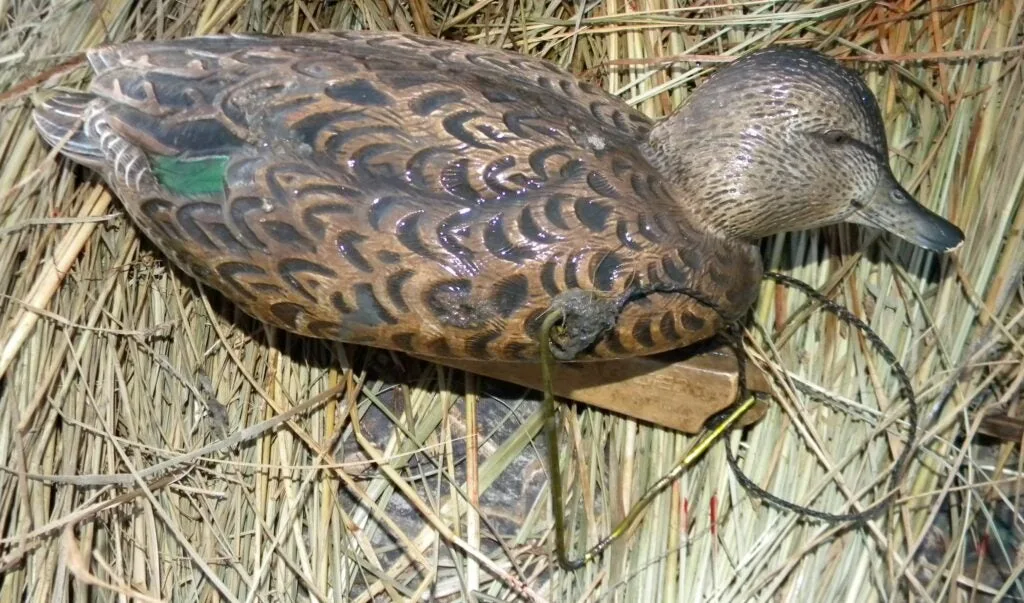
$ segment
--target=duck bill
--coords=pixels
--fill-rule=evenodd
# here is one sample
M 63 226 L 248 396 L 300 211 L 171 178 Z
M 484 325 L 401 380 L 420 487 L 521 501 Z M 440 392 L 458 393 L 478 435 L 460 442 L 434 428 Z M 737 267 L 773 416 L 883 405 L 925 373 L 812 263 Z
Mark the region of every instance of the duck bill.
M 949 252 L 958 248 L 964 241 L 964 234 L 958 227 L 924 207 L 899 185 L 893 182 L 893 187 L 880 191 L 874 202 L 854 213 L 847 221 L 880 228 L 922 248 L 941 253 Z

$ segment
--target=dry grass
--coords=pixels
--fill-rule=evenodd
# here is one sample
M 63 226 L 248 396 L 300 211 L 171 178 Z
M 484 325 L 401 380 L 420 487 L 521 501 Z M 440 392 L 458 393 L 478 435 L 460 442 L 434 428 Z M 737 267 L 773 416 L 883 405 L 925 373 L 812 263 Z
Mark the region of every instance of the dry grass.
M 676 3 L 670 0 L 618 0 L 603 2 L 362 0 L 327 3 L 225 0 L 64 2 L 0 0 L 0 467 L 0 601 L 97 600 L 400 600 L 429 597 L 489 601 L 534 596 L 555 600 L 858 601 L 1023 599 L 1019 448 L 987 441 L 977 433 L 985 411 L 1016 415 L 1024 376 L 1022 318 L 1024 135 L 1021 1 L 961 2 Z M 848 227 L 778 237 L 763 246 L 769 263 L 821 288 L 869 322 L 896 351 L 919 389 L 925 434 L 897 505 L 889 515 L 858 530 L 805 521 L 749 497 L 725 464 L 721 445 L 656 501 L 637 527 L 592 565 L 574 574 L 553 572 L 545 464 L 534 440 L 541 423 L 535 395 L 379 352 L 306 340 L 265 328 L 183 278 L 146 244 L 97 180 L 53 156 L 31 129 L 31 95 L 52 85 L 84 86 L 75 53 L 104 42 L 233 31 L 291 32 L 354 27 L 418 31 L 545 56 L 620 95 L 653 116 L 669 112 L 721 59 L 770 43 L 809 45 L 841 57 L 866 74 L 887 118 L 896 173 L 923 202 L 964 227 L 968 244 L 948 260 Z M 823 313 L 804 313 L 802 295 L 764 284 L 750 350 L 776 368 L 779 402 L 762 424 L 730 438 L 751 478 L 778 495 L 831 512 L 876 500 L 893 459 L 906 443 L 894 379 L 861 339 Z M 688 445 L 689 438 L 580 407 L 564 424 L 575 547 L 596 542 Z M 170 459 L 180 460 L 169 473 L 151 469 Z M 363 435 L 353 431 L 352 415 L 360 415 Z

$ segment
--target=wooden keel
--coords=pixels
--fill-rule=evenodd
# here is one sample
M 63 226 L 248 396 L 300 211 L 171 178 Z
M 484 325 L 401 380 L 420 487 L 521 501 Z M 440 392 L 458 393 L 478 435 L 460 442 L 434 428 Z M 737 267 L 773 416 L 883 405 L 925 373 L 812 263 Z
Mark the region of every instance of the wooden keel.
M 576 363 L 558 363 L 554 377 L 556 395 L 674 430 L 691 434 L 700 432 L 707 419 L 737 402 L 738 366 L 735 354 L 726 345 L 712 345 L 683 349 L 652 356 L 617 360 Z M 542 391 L 542 378 L 539 364 L 423 358 L 443 365 Z M 767 394 L 771 388 L 765 374 L 750 362 L 746 365 L 747 386 L 751 393 Z M 749 425 L 763 418 L 767 408 L 763 401 L 740 420 L 739 425 Z

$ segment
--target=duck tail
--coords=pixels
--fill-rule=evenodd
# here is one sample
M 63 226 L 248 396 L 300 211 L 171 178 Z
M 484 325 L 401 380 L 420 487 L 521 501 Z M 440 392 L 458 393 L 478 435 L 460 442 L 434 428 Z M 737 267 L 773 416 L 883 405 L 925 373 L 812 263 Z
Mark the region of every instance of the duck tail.
M 67 92 L 49 99 L 36 107 L 33 112 L 33 119 L 38 131 L 50 146 L 57 147 L 61 153 L 77 162 L 96 168 L 103 164 L 105 156 L 99 140 L 96 136 L 91 136 L 86 126 L 87 113 L 91 104 L 97 97 L 92 94 Z

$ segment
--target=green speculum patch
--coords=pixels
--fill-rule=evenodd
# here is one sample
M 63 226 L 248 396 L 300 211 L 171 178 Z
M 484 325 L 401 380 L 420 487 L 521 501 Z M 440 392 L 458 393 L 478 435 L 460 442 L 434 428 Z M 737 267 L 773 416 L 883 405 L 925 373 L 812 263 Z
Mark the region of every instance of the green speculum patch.
M 224 190 L 227 165 L 229 160 L 229 156 L 215 156 L 196 159 L 185 159 L 176 157 L 150 156 L 149 158 L 153 175 L 162 186 L 172 193 L 185 197 L 197 197 L 223 194 Z

